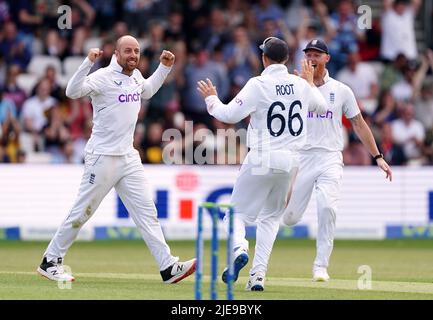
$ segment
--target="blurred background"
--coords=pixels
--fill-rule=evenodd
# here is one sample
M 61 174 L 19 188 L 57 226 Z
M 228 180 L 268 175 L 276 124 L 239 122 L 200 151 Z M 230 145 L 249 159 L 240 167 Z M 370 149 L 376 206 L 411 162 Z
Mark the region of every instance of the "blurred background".
M 241 139 L 229 166 L 194 166 L 195 160 L 184 151 L 184 162 L 193 166 L 163 166 L 163 131 L 175 127 L 185 136 L 205 128 L 215 133 L 217 129 L 247 128 L 248 119 L 236 125 L 226 125 L 208 116 L 203 99 L 196 93 L 196 80 L 208 77 L 216 84 L 220 98 L 225 102 L 230 101 L 250 77 L 258 76 L 263 69 L 258 44 L 271 35 L 287 40 L 290 48 L 289 70 L 299 69 L 305 43 L 314 38 L 324 39 L 330 48 L 331 60 L 328 66 L 330 76 L 350 86 L 385 158 L 395 171 L 395 182 L 386 184 L 374 161 L 353 132 L 347 119 L 343 119 L 345 177 L 342 195 L 340 226 L 341 233 L 356 238 L 358 227 L 366 226 L 359 234 L 377 238 L 410 234 L 433 237 L 433 228 L 426 227 L 433 219 L 433 105 L 433 1 L 410 1 L 366 0 L 362 1 L 288 0 L 225 1 L 113 0 L 0 0 L 0 164 L 0 227 L 4 227 L 3 237 L 23 237 L 23 225 L 28 226 L 30 237 L 48 237 L 67 213 L 77 191 L 82 168 L 84 147 L 92 128 L 92 108 L 88 98 L 72 100 L 65 97 L 66 84 L 92 47 L 100 47 L 104 52 L 90 72 L 108 65 L 115 48 L 115 39 L 128 33 L 138 38 L 141 48 L 140 70 L 145 78 L 150 76 L 159 64 L 159 55 L 164 48 L 176 54 L 175 66 L 160 91 L 150 101 L 143 101 L 136 128 L 134 144 L 139 151 L 154 188 L 159 215 L 166 229 L 180 229 L 170 237 L 191 237 L 197 203 L 207 200 L 218 201 L 228 200 L 238 167 L 247 151 Z M 113 190 L 99 209 L 105 212 L 89 222 L 90 239 L 97 233 L 122 237 L 138 236 L 133 230 L 116 228 L 129 225 L 127 212 Z M 287 236 L 314 236 L 315 214 L 314 198 L 304 221 L 306 226 L 284 231 Z M 64 4 L 70 7 L 71 28 L 60 29 L 58 8 Z M 222 140 L 212 135 L 210 143 L 215 152 L 226 146 Z M 185 131 L 185 120 L 194 121 L 192 133 Z M 422 225 L 421 229 L 411 229 L 410 225 Z

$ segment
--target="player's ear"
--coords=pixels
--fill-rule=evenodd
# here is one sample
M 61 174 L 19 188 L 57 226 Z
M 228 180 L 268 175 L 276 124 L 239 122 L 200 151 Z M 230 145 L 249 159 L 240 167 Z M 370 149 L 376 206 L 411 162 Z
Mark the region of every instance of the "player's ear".
M 328 53 L 327 55 L 326 62 L 328 63 L 330 61 L 331 57 Z

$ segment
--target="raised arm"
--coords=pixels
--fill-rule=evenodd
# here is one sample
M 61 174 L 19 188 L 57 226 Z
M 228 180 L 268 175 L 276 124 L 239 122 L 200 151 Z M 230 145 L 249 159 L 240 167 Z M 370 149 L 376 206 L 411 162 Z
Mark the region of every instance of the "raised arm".
M 314 68 L 311 61 L 304 59 L 301 64 L 301 74 L 295 69 L 295 75 L 299 76 L 305 80 L 308 84 L 304 92 L 305 99 L 308 99 L 308 110 L 314 112 L 318 114 L 323 114 L 327 112 L 327 103 L 323 96 L 315 85 L 314 82 Z
M 91 81 L 87 75 L 97 58 L 99 58 L 102 54 L 102 50 L 97 48 L 90 49 L 87 57 L 80 66 L 68 82 L 66 89 L 66 95 L 68 98 L 75 99 L 90 95 L 92 93 L 98 93 L 98 89 L 95 84 Z
M 172 68 L 174 64 L 175 59 L 175 55 L 169 51 L 163 50 L 160 57 L 160 64 L 153 74 L 149 78 L 144 81 L 142 91 L 142 97 L 146 99 L 150 99 L 160 88 L 164 82 Z
M 429 48 L 426 53 L 426 54 L 421 56 L 421 64 L 414 76 L 413 83 L 413 98 L 416 99 L 420 94 L 421 88 L 424 80 L 429 69 L 429 65 L 433 71 L 433 51 Z
M 206 82 L 202 80 L 198 82 L 198 90 L 205 100 L 209 114 L 213 116 L 220 121 L 231 124 L 236 123 L 245 118 L 252 112 L 255 111 L 255 106 L 252 105 L 251 101 L 247 100 L 249 95 L 248 91 L 251 91 L 250 84 L 251 86 L 251 79 L 231 102 L 226 105 L 221 102 L 217 95 L 217 91 L 210 80 L 206 78 Z

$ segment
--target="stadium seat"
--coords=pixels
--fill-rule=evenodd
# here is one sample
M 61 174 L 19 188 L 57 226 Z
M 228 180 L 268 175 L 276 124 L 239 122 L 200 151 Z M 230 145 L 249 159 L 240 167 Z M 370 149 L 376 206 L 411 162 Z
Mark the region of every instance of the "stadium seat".
M 68 57 L 64 60 L 63 65 L 64 76 L 69 80 L 72 75 L 76 72 L 78 68 L 81 64 L 85 58 L 84 56 L 70 56 L 72 57 Z
M 39 55 L 35 55 L 31 60 L 27 69 L 28 72 L 39 76 L 39 77 L 43 76 L 45 72 L 47 67 L 51 65 L 55 68 L 57 74 L 60 74 L 62 71 L 62 67 L 61 62 L 59 58 L 54 56 Z
M 37 83 L 40 77 L 37 75 L 29 73 L 22 73 L 24 74 L 19 74 L 17 77 L 17 83 L 18 87 L 22 89 L 26 94 L 28 97 L 31 93 L 31 92 Z
M 84 50 L 85 54 L 86 53 L 92 48 L 101 48 L 102 44 L 102 39 L 98 37 L 93 37 L 89 38 L 85 41 L 83 46 Z

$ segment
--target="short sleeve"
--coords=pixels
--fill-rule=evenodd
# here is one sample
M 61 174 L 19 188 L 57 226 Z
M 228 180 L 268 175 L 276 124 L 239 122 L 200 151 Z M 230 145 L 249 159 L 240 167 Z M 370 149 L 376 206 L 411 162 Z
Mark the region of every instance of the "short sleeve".
M 357 102 L 352 90 L 347 86 L 345 85 L 341 88 L 343 88 L 344 99 L 343 108 L 343 112 L 345 116 L 349 119 L 353 118 L 354 117 L 360 113 L 360 110 Z

